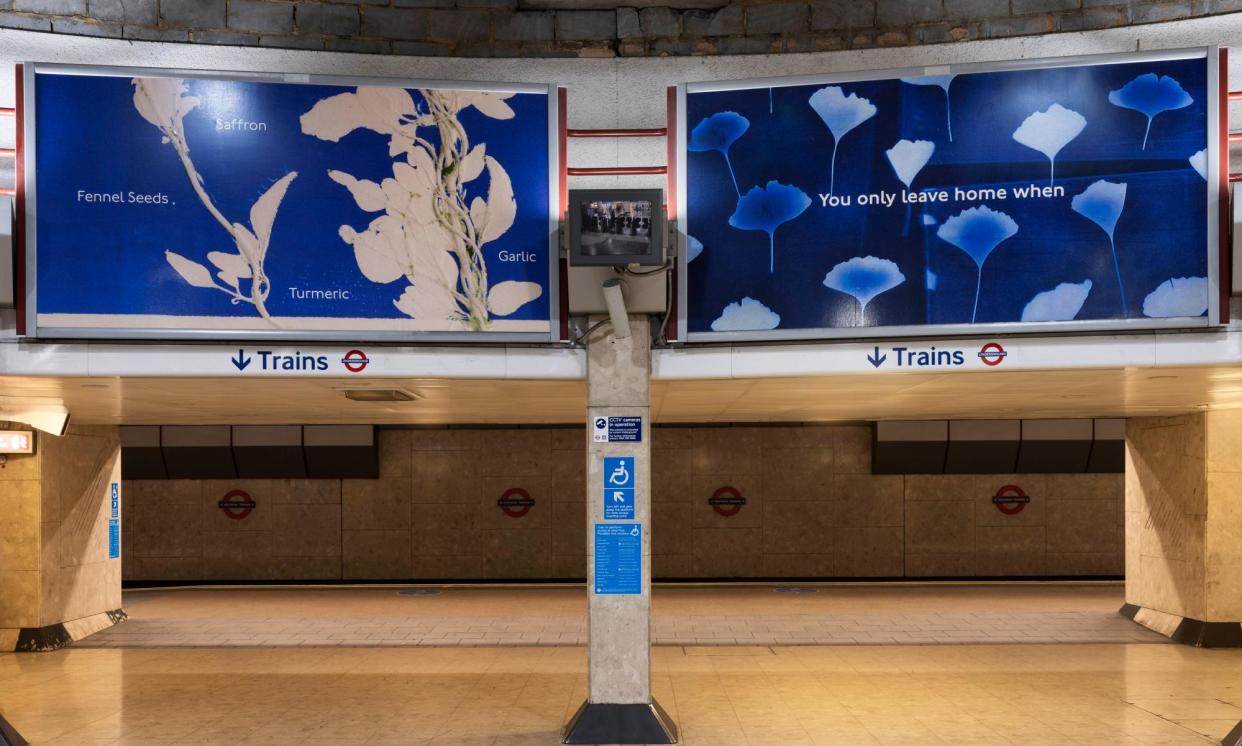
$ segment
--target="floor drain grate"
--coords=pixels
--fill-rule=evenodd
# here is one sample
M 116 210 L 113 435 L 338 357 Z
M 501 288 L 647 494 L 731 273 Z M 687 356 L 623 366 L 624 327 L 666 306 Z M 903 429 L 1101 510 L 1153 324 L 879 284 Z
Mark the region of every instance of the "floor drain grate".
M 772 589 L 777 593 L 803 594 L 806 593 L 816 593 L 819 591 L 815 588 L 807 587 L 779 587 Z
M 417 589 L 408 589 L 399 591 L 398 594 L 404 596 L 432 596 L 441 594 L 439 589 L 419 588 Z

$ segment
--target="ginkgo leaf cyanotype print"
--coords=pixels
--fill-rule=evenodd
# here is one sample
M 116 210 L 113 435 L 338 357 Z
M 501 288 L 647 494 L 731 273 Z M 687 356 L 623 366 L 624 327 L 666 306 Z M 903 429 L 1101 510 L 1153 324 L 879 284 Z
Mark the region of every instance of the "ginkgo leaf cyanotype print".
M 1206 181 L 1207 179 L 1207 170 L 1206 149 L 1201 149 L 1188 158 L 1188 161 L 1194 170 Z
M 903 139 L 884 152 L 897 177 L 909 190 L 912 186 L 912 182 L 930 159 L 935 149 L 934 143 L 926 140 L 911 141 Z M 902 236 L 908 235 L 908 230 L 913 204 L 907 201 L 905 221 Z
M 769 271 L 774 273 L 774 233 L 779 226 L 801 215 L 811 203 L 810 198 L 799 188 L 772 180 L 762 187 L 754 187 L 738 200 L 736 208 L 728 222 L 732 227 L 742 230 L 761 230 L 769 235 L 770 260 Z
M 1208 290 L 1206 277 L 1181 277 L 1169 279 L 1161 283 L 1150 293 L 1144 299 L 1142 311 L 1145 316 L 1156 318 L 1198 317 L 1206 313 L 1208 306 Z
M 711 323 L 711 330 L 716 331 L 740 331 L 767 330 L 776 328 L 780 322 L 780 316 L 759 301 L 747 296 L 736 302 L 729 303 L 722 311 L 721 315 Z
M 1087 124 L 1087 120 L 1077 112 L 1055 103 L 1042 112 L 1036 111 L 1025 118 L 1021 124 L 1013 133 L 1013 139 L 1023 145 L 1044 154 L 1050 160 L 1050 185 L 1054 183 L 1055 161 L 1057 154 L 1070 142 L 1078 136 Z
M 346 188 L 362 211 L 380 214 L 361 232 L 346 224 L 339 227 L 339 236 L 352 247 L 359 270 L 372 282 L 386 284 L 404 277 L 409 284 L 392 303 L 399 311 L 436 329 L 486 330 L 494 317 L 508 316 L 543 294 L 539 283 L 514 281 L 489 284 L 484 246 L 504 235 L 514 224 L 518 208 L 510 176 L 498 160 L 487 153 L 485 144 L 472 145 L 458 115 L 468 107 L 495 121 L 512 119 L 516 114 L 506 101 L 515 93 L 419 89 L 420 103 L 405 89 L 365 86 L 320 100 L 300 118 L 303 133 L 334 143 L 356 129 L 366 129 L 387 136 L 392 175 L 376 182 L 330 168 L 328 178 Z M 486 196 L 480 196 L 477 181 L 486 172 Z
M 1137 111 L 1146 116 L 1147 120 L 1141 149 L 1145 151 L 1152 123 L 1156 116 L 1163 112 L 1187 107 L 1193 103 L 1193 99 L 1183 88 L 1177 80 L 1167 75 L 1161 76 L 1154 73 L 1146 73 L 1136 77 L 1118 89 L 1109 92 L 1108 101 L 1117 106 Z
M 217 269 L 218 284 L 206 266 L 170 250 L 165 251 L 166 262 L 191 286 L 225 292 L 233 304 L 248 303 L 254 306 L 259 315 L 274 326 L 279 326 L 265 306 L 272 286 L 265 272 L 265 261 L 277 212 L 291 183 L 297 176 L 297 171 L 288 173 L 268 187 L 253 204 L 249 213 L 250 227 L 228 219 L 219 209 L 206 189 L 203 178 L 191 158 L 183 119 L 201 103 L 198 98 L 187 95 L 188 89 L 184 80 L 173 78 L 133 78 L 133 104 L 140 115 L 162 133 L 161 144 L 172 144 L 194 192 L 209 214 L 228 234 L 237 249 L 237 254 L 215 251 L 207 253 L 207 258 Z M 242 280 L 248 280 L 243 290 Z
M 1055 288 L 1038 293 L 1024 306 L 1021 316 L 1022 322 L 1051 321 L 1066 321 L 1075 319 L 1084 304 L 1093 284 L 1089 278 L 1077 283 L 1067 282 L 1058 284 Z
M 937 236 L 966 253 L 977 264 L 977 278 L 971 322 L 975 322 L 977 315 L 983 267 L 990 254 L 999 244 L 1017 233 L 1019 226 L 1010 216 L 1003 212 L 993 210 L 984 204 L 963 211 L 947 219 L 937 230 Z
M 921 86 L 936 86 L 943 89 L 945 100 L 945 115 L 948 140 L 952 143 L 953 139 L 951 120 L 951 106 L 950 87 L 957 74 L 946 74 L 929 76 L 900 78 L 903 83 Z
M 867 305 L 877 296 L 902 284 L 906 279 L 896 263 L 890 260 L 872 256 L 858 256 L 837 264 L 828 272 L 823 281 L 824 286 L 846 294 L 854 298 L 859 306 L 858 326 L 865 325 L 865 314 Z
M 1123 318 L 1128 317 L 1128 307 L 1115 242 L 1115 230 L 1117 222 L 1124 208 L 1128 184 L 1112 182 L 1102 179 L 1094 182 L 1071 200 L 1072 209 L 1092 221 L 1108 235 L 1119 291 Z
M 689 136 L 687 148 L 690 152 L 719 152 L 724 158 L 738 197 L 742 196 L 731 161 L 730 149 L 734 142 L 743 136 L 749 128 L 749 120 L 734 111 L 722 111 L 705 118 L 694 127 Z
M 687 236 L 687 262 L 693 262 L 702 252 L 704 247 L 701 241 L 692 236 Z
M 830 167 L 830 177 L 829 194 L 833 194 L 835 187 L 835 160 L 841 139 L 854 128 L 876 115 L 877 109 L 870 100 L 852 93 L 847 97 L 840 86 L 829 86 L 818 90 L 810 96 L 809 103 L 812 108 L 828 127 L 834 138 L 832 157 Z

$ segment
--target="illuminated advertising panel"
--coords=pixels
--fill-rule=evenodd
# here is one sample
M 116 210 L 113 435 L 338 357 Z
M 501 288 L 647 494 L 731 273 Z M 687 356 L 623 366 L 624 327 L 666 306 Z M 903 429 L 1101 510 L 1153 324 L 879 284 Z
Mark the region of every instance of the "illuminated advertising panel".
M 32 64 L 24 68 L 26 334 L 43 337 L 96 337 L 407 340 L 549 341 L 556 326 L 555 98 L 546 86 L 110 68 Z
M 711 341 L 1203 327 L 1220 323 L 1219 210 L 1222 187 L 1218 50 L 1201 49 L 734 82 L 691 83 L 681 87 L 678 132 L 683 328 L 690 341 Z

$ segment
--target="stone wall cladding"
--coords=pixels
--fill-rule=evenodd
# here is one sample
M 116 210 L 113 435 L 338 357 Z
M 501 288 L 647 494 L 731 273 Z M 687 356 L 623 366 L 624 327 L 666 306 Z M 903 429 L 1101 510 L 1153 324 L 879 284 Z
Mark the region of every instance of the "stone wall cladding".
M 88 36 L 369 53 L 475 57 L 628 57 L 802 52 L 951 43 L 980 39 L 1112 28 L 1242 11 L 1242 0 L 829 0 L 632 0 L 624 2 L 557 0 L 0 0 L 0 27 Z

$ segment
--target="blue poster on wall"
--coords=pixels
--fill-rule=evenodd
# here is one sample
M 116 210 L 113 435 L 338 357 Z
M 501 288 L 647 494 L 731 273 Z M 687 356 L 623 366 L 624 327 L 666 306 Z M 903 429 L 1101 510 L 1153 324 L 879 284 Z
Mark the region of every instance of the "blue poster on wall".
M 681 230 L 687 235 L 685 328 L 691 340 L 851 337 L 905 334 L 1195 326 L 1217 323 L 1216 211 L 1218 207 L 1216 52 L 1200 51 L 1030 62 L 1005 70 L 1003 65 L 967 65 L 883 75 L 686 85 Z
M 203 336 L 323 339 L 511 338 L 547 341 L 554 326 L 554 156 L 549 144 L 555 104 L 547 86 L 401 83 L 374 79 L 319 84 L 311 75 L 290 83 L 284 77 L 199 73 L 171 77 L 164 71 L 28 65 L 24 109 L 28 118 L 27 252 L 35 303 L 27 311 L 28 333 L 47 336 Z

